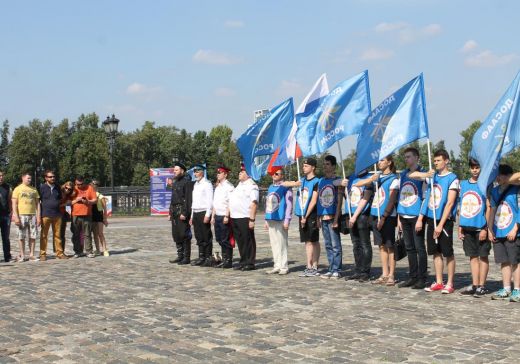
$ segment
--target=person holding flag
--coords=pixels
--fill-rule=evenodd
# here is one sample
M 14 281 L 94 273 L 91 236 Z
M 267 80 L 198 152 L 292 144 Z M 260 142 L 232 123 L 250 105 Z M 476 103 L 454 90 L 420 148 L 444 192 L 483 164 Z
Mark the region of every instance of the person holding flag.
M 397 207 L 398 219 L 398 230 L 402 232 L 407 254 L 409 266 L 409 278 L 398 284 L 398 288 L 410 287 L 414 289 L 425 289 L 428 276 L 427 257 L 424 236 L 424 228 L 417 232 L 415 228 L 423 201 L 424 192 L 427 187 L 423 181 L 411 179 L 408 175 L 416 171 L 425 172 L 419 164 L 419 151 L 413 147 L 409 147 L 404 150 L 404 159 L 407 168 L 400 173 L 400 180 L 399 199 Z
M 332 155 L 328 155 L 324 157 L 323 168 L 325 176 L 321 178 L 318 184 L 317 212 L 319 226 L 322 230 L 323 238 L 329 265 L 328 271 L 320 276 L 323 278 L 339 279 L 342 267 L 342 249 L 339 226 L 343 188 L 335 185 L 335 182 L 341 182 L 335 173 L 337 165 L 336 157 Z
M 367 170 L 363 170 L 358 176 L 352 176 L 348 179 L 342 179 L 342 186 L 346 187 L 345 195 L 349 192 L 350 202 L 350 213 L 351 217 L 345 216 L 345 220 L 349 222 L 349 231 L 353 247 L 354 263 L 354 274 L 345 277 L 345 280 L 357 280 L 361 283 L 370 281 L 370 275 L 373 253 L 370 238 L 370 224 L 369 220 L 370 214 L 370 207 L 372 202 L 373 192 L 372 184 L 364 184 L 357 186 L 358 182 L 370 178 Z M 348 204 L 344 202 L 344 215 L 349 215 Z
M 320 179 L 314 174 L 317 166 L 317 160 L 314 158 L 306 158 L 303 162 L 302 170 L 304 175 L 300 181 L 287 181 L 283 183 L 283 187 L 297 187 L 298 190 L 296 202 L 295 213 L 299 218 L 299 225 L 300 241 L 305 244 L 306 254 L 307 259 L 306 264 L 306 268 L 299 276 L 304 277 L 319 276 L 318 267 L 320 253 L 319 232 L 317 212 L 318 186 Z
M 461 181 L 460 185 L 459 202 L 459 227 L 458 229 L 459 239 L 463 241 L 463 248 L 466 256 L 470 257 L 470 266 L 472 278 L 472 284 L 464 289 L 460 293 L 467 296 L 481 297 L 488 293 L 485 285 L 489 268 L 489 262 L 488 258 L 491 248 L 491 244 L 487 237 L 487 226 L 486 215 L 489 210 L 489 203 L 486 197 L 486 194 L 481 191 L 477 183 L 481 168 L 479 162 L 470 157 L 469 162 L 469 167 L 471 175 L 468 180 Z
M 435 271 L 435 282 L 424 290 L 428 292 L 439 291 L 444 294 L 454 293 L 455 261 L 453 246 L 453 230 L 457 207 L 457 198 L 459 190 L 459 179 L 449 168 L 450 159 L 447 150 L 439 149 L 434 154 L 435 171 L 422 172 L 416 171 L 408 175 L 411 179 L 426 180 L 430 182 L 426 194 L 426 201 L 422 206 L 416 225 L 416 231 L 421 231 L 426 225 L 427 253 L 433 256 Z M 444 262 L 442 257 L 446 258 L 446 262 L 448 277 L 445 285 L 443 281 Z M 426 224 L 424 223 L 426 217 Z
M 373 184 L 377 185 L 376 192 L 371 207 L 371 223 L 373 234 L 374 242 L 379 248 L 380 256 L 382 267 L 382 275 L 372 283 L 390 286 L 395 286 L 395 269 L 396 263 L 394 257 L 395 235 L 395 229 L 397 225 L 396 205 L 399 188 L 399 180 L 397 177 L 395 163 L 392 156 L 387 156 L 378 162 L 378 167 L 381 173 L 375 173 L 369 178 L 356 182 L 357 187 L 367 186 Z
M 487 223 L 488 227 L 488 238 L 493 244 L 493 250 L 496 263 L 501 265 L 501 271 L 503 284 L 503 288 L 496 292 L 492 297 L 493 300 L 502 299 L 508 299 L 513 302 L 520 302 L 520 270 L 517 268 L 520 261 L 520 235 L 518 225 L 520 218 L 518 195 L 520 191 L 519 187 L 509 183 L 517 181 L 513 177 L 513 170 L 509 165 L 501 164 L 498 168 L 498 174 L 496 178 L 497 186 L 491 190 L 490 199 L 490 212 Z M 511 289 L 511 281 L 513 278 L 514 290 Z
M 274 264 L 273 269 L 268 271 L 267 274 L 274 274 L 285 275 L 289 273 L 287 252 L 288 248 L 288 230 L 292 215 L 293 197 L 292 189 L 282 185 L 284 176 L 282 167 L 274 167 L 270 172 L 273 182 L 269 187 L 267 193 L 265 213 L 265 228 L 268 229 Z

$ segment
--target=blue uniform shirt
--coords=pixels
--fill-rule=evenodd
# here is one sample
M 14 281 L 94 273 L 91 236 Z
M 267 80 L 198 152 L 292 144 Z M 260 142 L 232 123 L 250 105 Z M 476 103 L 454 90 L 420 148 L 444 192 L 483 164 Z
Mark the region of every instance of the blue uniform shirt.
M 462 227 L 468 227 L 481 229 L 487 225 L 485 214 L 486 212 L 486 198 L 485 194 L 481 192 L 476 182 L 472 182 L 469 180 L 465 180 L 460 183 L 459 206 L 460 215 L 459 224 Z

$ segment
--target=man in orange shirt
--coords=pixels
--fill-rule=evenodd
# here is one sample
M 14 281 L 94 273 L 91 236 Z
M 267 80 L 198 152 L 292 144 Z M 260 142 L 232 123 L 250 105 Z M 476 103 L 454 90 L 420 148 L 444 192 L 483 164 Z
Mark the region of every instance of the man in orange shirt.
M 84 183 L 84 178 L 81 176 L 76 176 L 75 183 L 74 196 L 71 202 L 72 208 L 72 217 L 73 235 L 72 239 L 74 247 L 75 258 L 79 257 L 83 255 L 83 250 L 80 239 L 81 233 L 83 233 L 86 253 L 88 258 L 94 258 L 95 254 L 93 253 L 91 229 L 92 221 L 92 205 L 97 202 L 96 194 L 92 187 L 88 184 Z

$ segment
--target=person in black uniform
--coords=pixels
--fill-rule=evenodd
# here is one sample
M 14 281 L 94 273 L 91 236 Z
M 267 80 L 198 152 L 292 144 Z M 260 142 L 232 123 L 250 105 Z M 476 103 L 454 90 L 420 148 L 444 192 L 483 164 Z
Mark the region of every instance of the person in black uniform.
M 177 259 L 169 259 L 170 263 L 186 264 L 190 264 L 191 248 L 191 232 L 189 222 L 191 214 L 192 197 L 193 183 L 190 177 L 186 175 L 186 168 L 184 164 L 178 162 L 174 164 L 174 171 L 175 177 L 172 184 L 172 192 L 169 210 L 169 218 L 172 224 L 172 236 L 176 245 L 177 255 Z

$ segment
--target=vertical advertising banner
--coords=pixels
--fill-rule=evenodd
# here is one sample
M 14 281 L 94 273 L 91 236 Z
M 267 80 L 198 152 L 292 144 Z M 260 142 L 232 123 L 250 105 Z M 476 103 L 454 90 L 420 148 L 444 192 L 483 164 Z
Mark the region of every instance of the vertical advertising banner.
M 150 171 L 150 197 L 151 215 L 153 216 L 168 215 L 171 196 L 171 185 L 174 175 L 173 168 L 152 168 Z

